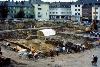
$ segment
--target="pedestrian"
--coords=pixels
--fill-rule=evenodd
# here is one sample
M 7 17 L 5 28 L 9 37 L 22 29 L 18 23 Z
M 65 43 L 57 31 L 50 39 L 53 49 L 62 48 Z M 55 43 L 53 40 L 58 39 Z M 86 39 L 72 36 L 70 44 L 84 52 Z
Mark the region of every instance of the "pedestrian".
M 59 47 L 56 47 L 55 51 L 56 49 L 56 55 L 58 56 L 59 55 L 59 51 L 60 51 Z
M 93 55 L 93 58 L 92 65 L 97 65 L 98 57 Z
M 33 55 L 31 51 L 30 51 L 28 55 L 29 60 L 30 59 L 33 58 Z
M 63 46 L 62 48 L 63 50 L 64 55 L 66 51 L 66 50 L 65 46 Z
M 35 61 L 38 60 L 39 56 L 38 58 L 38 53 L 36 51 L 34 54 L 34 59 Z
M 97 64 L 98 58 L 96 55 L 93 59 L 96 64 Z
M 54 54 L 53 50 L 50 50 L 50 56 L 52 60 L 54 56 Z
M 82 50 L 84 53 L 85 47 L 85 45 L 82 45 Z

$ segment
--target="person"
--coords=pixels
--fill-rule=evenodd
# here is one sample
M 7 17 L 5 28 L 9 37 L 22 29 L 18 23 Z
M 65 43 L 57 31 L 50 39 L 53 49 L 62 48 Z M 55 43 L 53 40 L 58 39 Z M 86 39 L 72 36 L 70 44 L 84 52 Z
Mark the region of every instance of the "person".
M 85 47 L 85 45 L 82 45 L 82 50 L 84 53 Z
M 33 55 L 31 51 L 30 51 L 28 55 L 29 60 L 30 59 L 33 58 Z
M 60 51 L 59 47 L 57 46 L 55 50 L 56 50 L 56 55 L 58 56 L 59 55 L 59 51 Z
M 52 49 L 50 52 L 50 54 L 51 60 L 54 56 L 54 53 Z
M 34 59 L 37 60 L 38 60 L 38 53 L 36 51 L 34 54 Z
M 94 58 L 94 62 L 97 63 L 98 59 L 98 57 L 96 55 Z
M 98 57 L 93 55 L 93 58 L 92 65 L 97 65 Z
M 64 45 L 62 48 L 63 50 L 64 55 L 66 51 L 65 46 Z

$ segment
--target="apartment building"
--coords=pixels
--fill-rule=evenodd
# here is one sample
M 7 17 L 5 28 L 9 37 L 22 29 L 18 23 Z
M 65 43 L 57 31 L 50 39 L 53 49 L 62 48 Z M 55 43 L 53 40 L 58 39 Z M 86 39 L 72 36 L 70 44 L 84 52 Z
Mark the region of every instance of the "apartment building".
M 53 20 L 66 20 L 70 19 L 71 13 L 71 3 L 69 2 L 52 2 L 51 4 L 50 2 L 49 11 L 50 12 L 49 15 L 50 19 Z

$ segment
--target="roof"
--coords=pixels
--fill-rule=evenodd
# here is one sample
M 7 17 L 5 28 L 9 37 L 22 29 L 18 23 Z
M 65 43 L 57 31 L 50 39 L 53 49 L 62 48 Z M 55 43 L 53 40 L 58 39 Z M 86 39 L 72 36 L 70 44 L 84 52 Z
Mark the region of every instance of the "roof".
M 20 6 L 25 7 L 31 7 L 31 3 L 30 5 L 29 1 L 20 1 L 22 2 L 17 1 L 15 2 L 8 2 L 8 6 L 11 7 L 22 7 Z
M 56 33 L 56 31 L 52 29 L 45 29 L 41 30 L 38 31 L 41 31 L 44 35 L 45 36 L 49 36 L 57 34 Z
M 29 2 L 31 2 L 33 4 L 40 4 L 44 2 L 40 0 L 29 0 Z
M 81 7 L 84 8 L 92 8 L 93 3 L 92 5 L 92 3 L 88 4 L 85 4 Z
M 84 4 L 95 3 L 98 1 L 96 0 L 78 0 L 77 3 Z
M 50 3 L 50 8 L 70 8 L 71 6 L 71 2 L 54 2 Z

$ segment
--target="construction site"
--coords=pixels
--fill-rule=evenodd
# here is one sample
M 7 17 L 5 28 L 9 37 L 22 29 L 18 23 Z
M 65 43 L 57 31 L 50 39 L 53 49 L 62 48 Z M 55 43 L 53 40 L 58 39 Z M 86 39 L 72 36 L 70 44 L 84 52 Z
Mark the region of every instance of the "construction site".
M 95 34 L 90 34 L 90 32 L 95 31 L 96 27 L 96 23 L 94 20 L 93 22 L 90 26 L 86 26 L 80 23 L 81 24 L 74 24 L 76 23 L 69 21 L 71 22 L 65 21 L 67 22 L 40 22 L 32 21 L 29 23 L 28 24 L 29 20 L 28 22 L 20 23 L 22 22 L 18 23 L 19 22 L 10 24 L 8 23 L 4 24 L 0 24 L 1 30 L 0 32 L 1 48 L 2 55 L 7 58 L 9 58 L 15 62 L 12 63 L 17 62 L 13 65 L 15 65 L 15 67 L 50 67 L 70 67 L 70 64 L 69 66 L 65 64 L 66 65 L 62 65 L 62 63 L 66 63 L 65 62 L 64 58 L 67 58 L 66 60 L 72 59 L 73 54 L 74 55 L 79 57 L 89 51 L 90 50 L 94 49 L 95 47 L 100 45 L 100 34 L 94 35 Z M 81 62 L 79 66 L 76 67 L 80 67 L 81 64 Z M 10 54 L 7 56 L 8 52 Z M 84 67 L 89 67 L 88 65 Z M 70 57 L 72 58 L 68 58 L 68 57 L 72 56 Z M 78 57 L 77 59 L 79 60 Z M 85 50 L 86 52 L 84 52 Z M 84 56 L 86 56 L 85 54 Z M 19 65 L 18 63 L 19 61 Z M 39 62 L 39 66 L 38 64 Z M 3 26 L 5 27 L 2 27 Z M 79 54 L 80 53 L 82 54 Z M 22 59 L 19 59 L 20 58 Z M 9 62 L 10 64 L 10 61 Z M 41 66 L 42 65 L 44 66 Z

